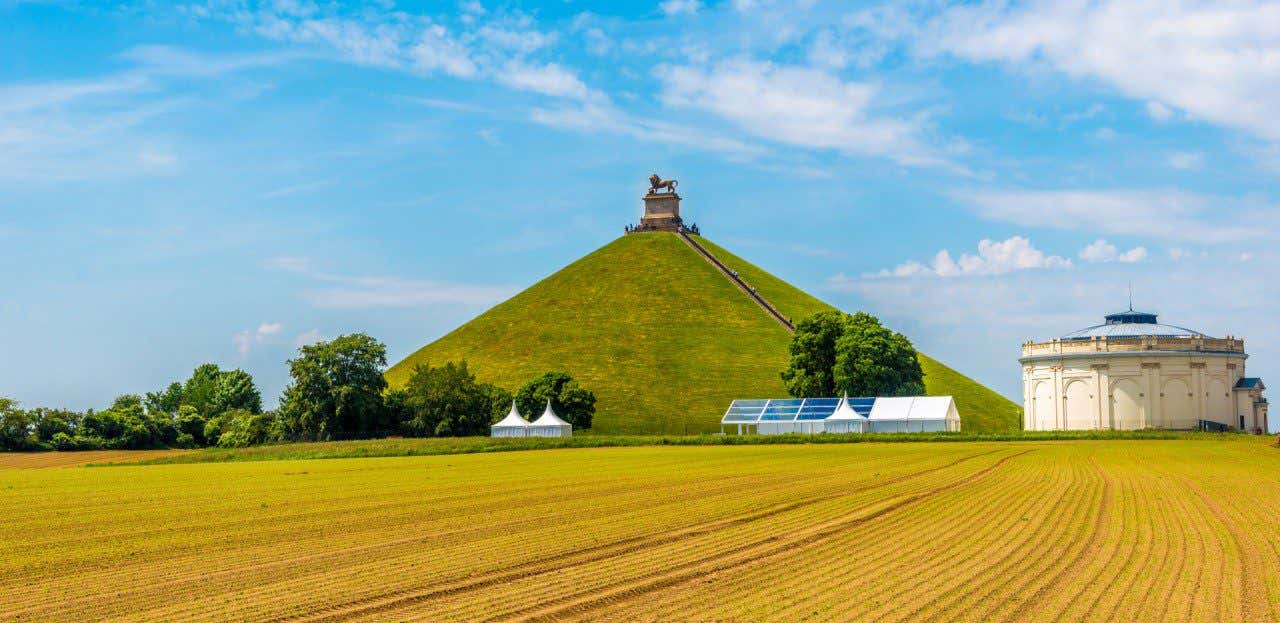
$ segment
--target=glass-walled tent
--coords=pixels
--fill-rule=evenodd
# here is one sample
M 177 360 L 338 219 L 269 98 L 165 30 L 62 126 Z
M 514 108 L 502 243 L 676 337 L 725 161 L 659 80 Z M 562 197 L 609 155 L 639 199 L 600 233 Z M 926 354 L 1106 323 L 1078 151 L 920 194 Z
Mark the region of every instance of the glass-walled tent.
M 491 426 L 491 437 L 527 437 L 529 431 L 530 423 L 522 417 L 513 399 L 511 408 L 508 415 L 502 420 L 496 423 Z
M 739 400 L 733 402 L 722 419 L 722 430 L 727 426 L 736 426 L 738 434 L 753 432 L 763 434 L 803 433 L 824 433 L 823 421 L 834 412 L 840 401 L 836 398 L 810 398 L 806 399 Z
M 543 415 L 529 425 L 529 437 L 572 437 L 572 426 L 560 418 L 554 411 L 548 399 Z
M 721 431 L 748 434 L 823 433 L 960 431 L 960 417 L 951 396 L 935 397 L 764 399 L 734 400 L 721 419 Z

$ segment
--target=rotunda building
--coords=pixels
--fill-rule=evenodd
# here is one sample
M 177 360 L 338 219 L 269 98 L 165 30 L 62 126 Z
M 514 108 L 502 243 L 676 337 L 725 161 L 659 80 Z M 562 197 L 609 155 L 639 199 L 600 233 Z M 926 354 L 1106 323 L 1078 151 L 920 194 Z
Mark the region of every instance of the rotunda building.
M 1261 379 L 1246 377 L 1244 341 L 1233 337 L 1215 338 L 1194 330 L 1158 323 L 1157 315 L 1130 310 L 1105 316 L 1105 323 L 1076 331 L 1048 341 L 1023 343 L 1020 361 L 1024 370 L 1024 430 L 1166 429 L 1239 430 L 1262 433 L 1267 429 L 1267 407 Z

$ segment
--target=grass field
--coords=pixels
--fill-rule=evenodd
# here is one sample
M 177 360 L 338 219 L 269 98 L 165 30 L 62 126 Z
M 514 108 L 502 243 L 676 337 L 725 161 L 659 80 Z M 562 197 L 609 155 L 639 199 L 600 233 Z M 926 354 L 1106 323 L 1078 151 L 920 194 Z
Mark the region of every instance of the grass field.
M 684 434 L 715 431 L 730 400 L 747 397 L 785 397 L 786 391 L 778 373 L 787 366 L 790 335 L 672 232 L 621 237 L 534 285 L 397 363 L 385 374 L 392 387 L 404 385 L 416 364 L 466 359 L 480 379 L 513 390 L 540 373 L 558 369 L 568 371 L 599 397 L 593 432 L 605 434 Z M 966 430 L 994 432 L 1020 429 L 1020 408 L 980 384 L 928 358 L 921 357 L 930 395 L 955 395 Z M 735 269 L 785 314 L 800 318 L 832 307 L 706 240 L 700 239 L 713 254 Z
M 1223 440 L 787 445 L 598 448 L 444 456 L 0 470 L 5 512 L 0 518 L 0 621 L 283 621 L 796 620 L 1259 621 L 1280 618 L 1280 453 L 1269 439 L 1234 437 Z
M 421 456 L 582 448 L 663 446 L 772 445 L 883 443 L 942 443 L 1108 440 L 1113 441 L 1166 440 L 1236 441 L 1253 438 L 1239 433 L 1184 432 L 1152 429 L 1128 431 L 1019 431 L 1004 433 L 901 433 L 833 434 L 648 436 L 638 435 L 585 435 L 566 438 L 500 438 L 478 437 L 448 438 L 393 438 L 330 442 L 305 442 L 235 448 L 207 448 L 196 451 L 146 452 L 113 454 L 103 453 L 92 460 L 74 461 L 74 456 L 25 459 L 27 463 L 111 465 L 172 464 L 254 461 Z M 4 455 L 0 455 L 0 466 L 5 462 Z

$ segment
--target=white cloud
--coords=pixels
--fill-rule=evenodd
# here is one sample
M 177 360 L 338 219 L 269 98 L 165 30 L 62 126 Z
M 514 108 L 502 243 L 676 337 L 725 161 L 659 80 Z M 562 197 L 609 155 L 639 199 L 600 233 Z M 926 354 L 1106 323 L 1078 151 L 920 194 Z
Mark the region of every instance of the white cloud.
M 1156 121 L 1163 122 L 1170 120 L 1173 115 L 1173 111 L 1168 107 L 1156 101 L 1148 101 L 1145 106 L 1146 111 L 1149 116 Z
M 1086 262 L 1095 263 L 1111 262 L 1128 263 L 1135 263 L 1143 261 L 1149 256 L 1145 247 L 1139 246 L 1120 253 L 1116 246 L 1103 239 L 1099 239 L 1086 246 L 1079 252 L 1078 257 Z
M 139 45 L 125 51 L 118 56 L 137 65 L 141 71 L 153 76 L 162 75 L 189 77 L 211 77 L 258 68 L 274 66 L 302 58 L 296 51 L 244 54 L 210 54 L 168 45 Z
M 497 76 L 499 82 L 519 90 L 530 91 L 556 97 L 565 97 L 582 100 L 588 97 L 590 91 L 574 72 L 554 63 L 535 65 L 520 61 L 512 61 L 505 66 Z
M 242 331 L 235 334 L 232 339 L 238 353 L 242 356 L 247 355 L 252 346 L 252 337 L 249 331 Z
M 287 272 L 302 273 L 308 272 L 312 266 L 309 258 L 289 256 L 279 256 L 265 260 L 264 265 L 268 268 Z
M 295 348 L 300 348 L 303 346 L 314 344 L 329 339 L 317 329 L 312 329 L 308 331 L 300 333 L 293 339 L 292 343 Z
M 1280 107 L 1280 4 L 1267 0 L 1151 2 L 1124 0 L 1034 0 L 1022 3 L 992 0 L 972 5 L 951 5 L 934 17 L 908 16 L 903 22 L 878 27 L 884 35 L 892 37 L 904 32 L 921 56 L 948 55 L 975 62 L 999 62 L 1032 67 L 1045 67 L 1075 77 L 1100 81 L 1125 96 L 1146 102 L 1149 115 L 1158 120 L 1170 119 L 1175 108 L 1195 117 L 1280 141 L 1280 127 L 1273 112 Z
M 553 33 L 546 33 L 533 28 L 531 20 L 517 20 L 512 24 L 487 24 L 478 29 L 477 36 L 487 44 L 490 49 L 496 49 L 521 55 L 529 54 L 552 45 L 558 37 Z
M 1148 256 L 1148 253 L 1145 247 L 1138 246 L 1122 253 L 1116 258 L 1118 262 L 1125 263 L 1138 263 L 1146 260 Z
M 232 340 L 238 352 L 241 356 L 245 356 L 256 346 L 264 343 L 274 336 L 280 333 L 285 326 L 281 323 L 263 323 L 258 326 L 256 330 L 245 330 L 238 332 L 233 336 Z
M 703 3 L 699 0 L 665 0 L 658 5 L 660 9 L 666 16 L 674 16 L 684 14 L 695 14 L 704 7 Z
M 1062 121 L 1064 125 L 1069 125 L 1081 121 L 1093 119 L 1105 113 L 1107 108 L 1099 103 L 1095 103 L 1082 110 L 1066 113 L 1062 115 Z
M 984 218 L 1025 226 L 1096 232 L 1119 235 L 1150 236 L 1171 240 L 1220 243 L 1275 236 L 1277 231 L 1268 215 L 1276 208 L 1255 201 L 1214 197 L 1173 190 L 977 190 L 951 193 L 953 197 Z
M 1040 269 L 1071 268 L 1071 260 L 1055 255 L 1048 255 L 1033 246 L 1027 238 L 1015 236 L 1001 242 L 985 239 L 979 242 L 977 254 L 963 254 L 957 259 L 953 259 L 949 251 L 944 249 L 938 252 L 929 264 L 913 261 L 909 261 L 894 268 L 867 275 L 867 277 L 903 277 L 926 276 L 951 277 L 962 276 L 999 275 L 1021 270 Z
M 1093 134 L 1094 138 L 1101 141 L 1106 142 L 1114 141 L 1119 135 L 1115 130 L 1109 127 L 1101 127 L 1094 131 Z
M 1189 152 L 1177 151 L 1169 154 L 1167 159 L 1168 165 L 1172 168 L 1179 170 L 1187 170 L 1198 169 L 1202 167 L 1204 163 L 1204 154 L 1199 152 Z
M 501 147 L 505 145 L 495 129 L 491 128 L 483 128 L 475 132 L 484 142 L 492 147 Z
M 267 199 L 291 196 L 293 195 L 302 194 L 330 186 L 332 182 L 325 180 L 317 180 L 319 181 L 305 182 L 284 186 L 260 194 L 259 198 Z
M 661 100 L 672 107 L 707 111 L 730 121 L 746 133 L 781 143 L 808 148 L 831 149 L 847 154 L 883 157 L 907 165 L 946 165 L 936 151 L 923 141 L 924 123 L 918 119 L 903 119 L 877 114 L 875 106 L 880 95 L 878 86 L 870 83 L 847 82 L 828 72 L 804 67 L 743 60 L 729 60 L 706 66 L 660 66 L 655 73 L 662 84 Z

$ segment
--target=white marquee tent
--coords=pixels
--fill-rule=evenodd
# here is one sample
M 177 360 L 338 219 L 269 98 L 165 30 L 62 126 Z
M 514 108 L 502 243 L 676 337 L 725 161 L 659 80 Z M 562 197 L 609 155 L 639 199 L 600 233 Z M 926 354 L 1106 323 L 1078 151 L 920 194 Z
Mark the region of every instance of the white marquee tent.
M 948 396 L 938 397 L 901 397 L 877 398 L 868 417 L 868 432 L 939 432 L 960 430 L 960 418 L 952 397 Z
M 491 426 L 491 437 L 525 437 L 529 436 L 530 423 L 522 417 L 513 399 L 509 414 L 502 420 L 496 423 Z
M 847 394 L 841 398 L 834 412 L 823 421 L 824 427 L 824 432 L 833 433 L 861 433 L 866 432 L 867 420 L 867 412 L 860 413 L 850 404 Z
M 536 420 L 529 425 L 528 436 L 535 437 L 572 437 L 572 426 L 560 418 L 553 410 L 549 399 L 548 399 L 544 413 Z

